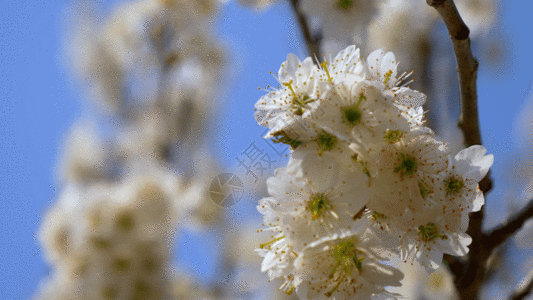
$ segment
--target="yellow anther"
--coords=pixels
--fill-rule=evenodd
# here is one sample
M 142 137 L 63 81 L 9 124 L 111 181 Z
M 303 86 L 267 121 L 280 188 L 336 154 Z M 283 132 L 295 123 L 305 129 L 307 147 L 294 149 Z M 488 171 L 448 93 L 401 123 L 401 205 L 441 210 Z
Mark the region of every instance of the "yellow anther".
M 387 85 L 388 81 L 389 81 L 392 74 L 392 70 L 389 70 L 385 75 L 385 79 L 384 84 Z
M 287 295 L 291 295 L 293 291 L 295 288 L 294 284 L 289 290 L 285 292 Z

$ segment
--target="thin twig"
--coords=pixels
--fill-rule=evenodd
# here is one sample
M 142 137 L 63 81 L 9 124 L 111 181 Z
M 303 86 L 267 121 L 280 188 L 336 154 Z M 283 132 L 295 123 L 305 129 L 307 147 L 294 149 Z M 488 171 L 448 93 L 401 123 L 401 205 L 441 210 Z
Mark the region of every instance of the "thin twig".
M 299 0 L 289 0 L 292 6 L 298 20 L 299 25 L 305 39 L 308 51 L 310 56 L 320 57 L 320 43 L 321 39 L 319 35 L 312 35 L 306 17 L 302 11 L 299 4 Z
M 511 295 L 510 300 L 519 300 L 523 299 L 530 294 L 530 293 L 533 288 L 533 270 L 530 270 L 529 272 L 523 280 L 515 292 Z
M 521 228 L 526 221 L 533 217 L 533 199 L 531 199 L 527 205 L 519 212 L 510 218 L 507 223 L 498 227 L 494 229 L 489 233 L 484 235 L 482 242 L 487 249 L 491 250 L 497 247 Z
M 478 65 L 477 60 L 473 57 L 470 45 L 469 30 L 458 12 L 453 0 L 426 0 L 429 5 L 436 9 L 441 16 L 448 30 L 453 47 L 456 59 L 460 93 L 461 109 L 458 125 L 463 132 L 466 146 L 481 145 L 481 135 L 479 125 L 476 84 Z M 483 209 L 470 215 L 470 225 L 467 232 L 472 238 L 469 257 L 462 269 L 456 268 L 454 273 L 456 277 L 455 283 L 461 299 L 477 299 L 479 289 L 484 280 L 486 262 L 490 255 L 490 251 L 481 243 L 482 237 Z M 481 191 L 486 194 L 491 189 L 492 185 L 489 173 L 479 184 Z

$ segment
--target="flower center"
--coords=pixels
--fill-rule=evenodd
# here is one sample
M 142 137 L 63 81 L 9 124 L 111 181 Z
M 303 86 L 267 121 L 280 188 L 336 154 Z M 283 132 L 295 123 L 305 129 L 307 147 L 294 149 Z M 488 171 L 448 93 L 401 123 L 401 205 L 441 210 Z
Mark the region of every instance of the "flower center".
M 360 122 L 362 114 L 359 108 L 360 103 L 364 100 L 366 100 L 366 97 L 362 92 L 359 96 L 358 102 L 349 106 L 343 107 L 341 109 L 343 122 L 345 122 L 349 127 L 353 128 L 356 124 Z
M 382 214 L 383 213 L 373 212 L 372 216 L 371 218 L 375 221 L 379 219 L 385 219 L 387 218 L 386 215 Z
M 319 150 L 318 155 L 321 156 L 324 151 L 331 151 L 335 146 L 338 140 L 337 137 L 323 130 L 321 130 L 323 131 L 319 134 L 317 142 L 319 146 Z
M 400 153 L 400 161 L 396 168 L 394 170 L 395 173 L 400 173 L 401 177 L 414 175 L 413 174 L 417 171 L 417 163 L 415 159 L 410 155 L 402 153 Z
M 117 217 L 115 221 L 115 225 L 118 229 L 126 231 L 130 231 L 134 228 L 135 222 L 134 218 L 132 214 L 128 212 L 123 212 Z
M 393 144 L 397 142 L 403 137 L 403 133 L 399 130 L 388 130 L 384 137 L 384 140 L 390 144 Z
M 120 272 L 124 272 L 128 270 L 131 264 L 129 260 L 124 258 L 116 258 L 113 263 L 113 267 L 118 271 Z
M 344 122 L 348 124 L 348 126 L 353 127 L 360 121 L 361 117 L 361 113 L 357 107 L 355 106 L 357 105 L 350 105 L 352 106 L 344 107 L 342 109 L 342 117 Z
M 446 240 L 448 237 L 445 235 L 441 235 L 438 231 L 438 229 L 434 223 L 430 222 L 425 225 L 422 225 L 418 227 L 418 232 L 424 242 L 428 242 L 432 241 L 437 238 L 442 238 L 440 239 Z
M 311 217 L 313 221 L 314 220 L 322 215 L 325 211 L 333 209 L 324 193 L 317 193 L 313 195 L 312 195 L 310 200 L 309 203 L 308 208 L 312 215 Z
M 297 95 L 292 86 L 293 80 L 291 80 L 287 83 L 283 83 L 283 85 L 287 86 L 291 92 L 293 96 L 292 103 L 292 109 L 294 109 L 294 114 L 301 116 L 304 114 L 304 109 L 305 105 L 306 105 L 315 101 L 316 100 L 310 99 L 311 98 L 307 95 Z
M 337 3 L 337 7 L 342 10 L 348 10 L 353 4 L 353 0 L 338 0 Z
M 464 184 L 462 180 L 461 179 L 457 179 L 453 177 L 451 177 L 444 181 L 446 191 L 446 195 L 451 195 L 459 193 L 464 186 Z
M 351 275 L 354 265 L 360 273 L 362 269 L 362 264 L 364 257 L 358 258 L 356 253 L 355 244 L 354 240 L 340 241 L 335 247 L 333 253 L 333 257 L 336 263 L 329 277 L 333 279 L 339 267 L 341 267 L 341 272 L 340 276 L 336 279 L 337 283 L 331 290 L 326 293 L 326 296 L 329 297 L 336 291 L 342 282 L 344 282 L 346 277 Z

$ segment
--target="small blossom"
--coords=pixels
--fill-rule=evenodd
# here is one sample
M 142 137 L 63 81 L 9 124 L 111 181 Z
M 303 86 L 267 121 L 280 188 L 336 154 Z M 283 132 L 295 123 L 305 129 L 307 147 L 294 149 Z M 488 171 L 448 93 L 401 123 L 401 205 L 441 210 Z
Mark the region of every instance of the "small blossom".
M 289 54 L 286 61 L 282 64 L 278 72 L 278 80 L 281 85 L 280 89 L 273 89 L 266 95 L 262 97 L 255 105 L 256 109 L 255 117 L 259 124 L 271 129 L 266 137 L 269 138 L 274 134 L 283 130 L 300 119 L 307 119 L 311 113 L 315 111 L 322 93 L 327 92 L 327 85 L 318 81 L 316 77 L 318 69 L 309 57 L 302 62 L 293 54 Z
M 399 296 L 385 290 L 384 286 L 400 286 L 399 282 L 404 276 L 399 270 L 381 263 L 385 258 L 378 255 L 372 248 L 369 240 L 361 239 L 359 234 L 345 237 L 333 237 L 329 240 L 306 249 L 295 261 L 297 276 L 301 282 L 296 288 L 297 292 L 301 299 L 369 299 L 373 296 L 378 295 Z

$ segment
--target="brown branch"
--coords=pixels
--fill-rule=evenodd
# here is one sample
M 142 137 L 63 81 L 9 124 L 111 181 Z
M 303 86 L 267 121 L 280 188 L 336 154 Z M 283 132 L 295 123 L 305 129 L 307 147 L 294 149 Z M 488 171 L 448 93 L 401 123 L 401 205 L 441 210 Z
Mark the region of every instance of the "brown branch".
M 477 60 L 473 57 L 470 45 L 469 30 L 458 12 L 453 0 L 426 0 L 429 5 L 435 8 L 442 18 L 448 30 L 454 51 L 456 60 L 460 94 L 461 112 L 458 123 L 459 128 L 463 131 L 465 146 L 481 145 L 481 135 L 479 125 L 476 84 L 478 65 Z M 486 263 L 491 253 L 481 242 L 483 237 L 482 231 L 483 215 L 483 209 L 470 215 L 470 225 L 467 232 L 472 238 L 468 260 L 464 264 L 464 268 L 455 268 L 455 283 L 459 293 L 460 299 L 477 299 L 479 290 L 484 280 Z M 492 184 L 489 173 L 479 184 L 481 191 L 486 194 L 490 191 Z
M 307 48 L 310 56 L 317 55 L 315 56 L 320 57 L 320 43 L 321 39 L 319 35 L 312 36 L 306 17 L 301 9 L 299 4 L 299 0 L 289 0 L 292 6 L 295 13 L 303 35 L 306 42 Z
M 515 292 L 511 295 L 510 300 L 519 300 L 523 299 L 528 296 L 533 288 L 533 270 L 530 270 L 529 272 L 523 280 Z
M 487 249 L 491 250 L 497 247 L 501 244 L 521 228 L 526 221 L 533 217 L 533 199 L 531 199 L 527 205 L 518 213 L 511 217 L 507 223 L 498 227 L 494 229 L 489 233 L 483 236 L 482 242 Z
M 473 57 L 470 45 L 469 30 L 459 14 L 453 0 L 427 0 L 428 4 L 436 9 L 444 21 L 449 33 L 452 42 L 457 64 L 457 69 L 459 82 L 461 106 L 461 114 L 459 118 L 458 126 L 463 130 L 465 139 L 466 146 L 475 145 L 481 145 L 481 136 L 479 126 L 476 83 L 478 64 L 477 60 Z

